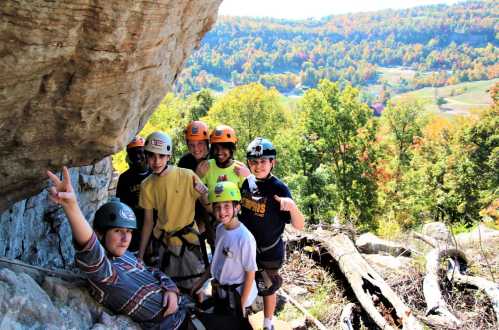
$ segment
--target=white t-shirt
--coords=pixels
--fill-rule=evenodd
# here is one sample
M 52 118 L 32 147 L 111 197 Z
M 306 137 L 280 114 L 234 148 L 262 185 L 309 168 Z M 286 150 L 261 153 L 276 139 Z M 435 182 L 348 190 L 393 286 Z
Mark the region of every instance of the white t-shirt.
M 256 256 L 256 243 L 254 237 L 241 222 L 238 227 L 234 229 L 228 230 L 221 224 L 218 225 L 216 231 L 215 252 L 213 256 L 211 267 L 211 274 L 220 284 L 225 285 L 244 283 L 245 271 L 257 271 Z M 244 306 L 246 307 L 252 304 L 258 293 L 256 284 L 253 280 L 252 290 Z M 243 285 L 238 287 L 239 294 L 242 294 Z

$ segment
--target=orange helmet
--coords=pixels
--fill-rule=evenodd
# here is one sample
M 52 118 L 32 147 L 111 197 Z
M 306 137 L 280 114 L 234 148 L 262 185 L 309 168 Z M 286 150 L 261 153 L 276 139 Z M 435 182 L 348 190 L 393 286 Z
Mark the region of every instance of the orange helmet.
M 145 139 L 140 136 L 135 136 L 131 142 L 127 145 L 126 149 L 129 149 L 139 147 L 144 147 L 145 143 Z
M 210 137 L 210 141 L 212 144 L 215 143 L 236 143 L 237 139 L 235 131 L 232 127 L 225 125 L 219 125 L 211 132 Z
M 208 125 L 205 123 L 201 121 L 191 121 L 188 125 L 186 129 L 184 131 L 186 141 L 187 140 L 196 141 L 200 141 L 209 140 L 209 132 Z

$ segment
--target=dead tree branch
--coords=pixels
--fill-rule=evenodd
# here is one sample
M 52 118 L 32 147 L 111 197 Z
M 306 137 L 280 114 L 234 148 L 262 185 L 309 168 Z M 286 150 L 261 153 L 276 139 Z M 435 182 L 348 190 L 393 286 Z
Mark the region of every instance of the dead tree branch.
M 488 297 L 491 303 L 496 315 L 496 319 L 499 324 L 499 285 L 493 282 L 481 277 L 470 276 L 462 274 L 460 270 L 460 266 L 457 260 L 448 259 L 448 264 L 447 277 L 449 281 L 452 281 L 460 284 L 474 287 L 484 291 Z
M 443 317 L 442 318 L 441 322 L 446 323 L 446 321 L 451 329 L 459 326 L 463 323 L 453 315 L 449 310 L 445 301 L 442 296 L 439 283 L 440 283 L 438 272 L 440 264 L 440 259 L 444 257 L 459 258 L 466 260 L 463 252 L 456 249 L 432 249 L 426 256 L 426 274 L 423 283 L 423 292 L 427 307 L 426 314 L 427 316 L 432 314 Z
M 316 231 L 313 235 L 309 234 L 303 235 L 307 240 L 324 247 L 328 252 L 337 262 L 341 271 L 345 276 L 360 304 L 372 320 L 382 329 L 393 329 L 401 326 L 405 329 L 423 329 L 422 325 L 415 317 L 410 308 L 406 306 L 393 290 L 389 287 L 383 279 L 367 262 L 359 253 L 351 239 L 344 233 L 333 233 L 325 231 Z

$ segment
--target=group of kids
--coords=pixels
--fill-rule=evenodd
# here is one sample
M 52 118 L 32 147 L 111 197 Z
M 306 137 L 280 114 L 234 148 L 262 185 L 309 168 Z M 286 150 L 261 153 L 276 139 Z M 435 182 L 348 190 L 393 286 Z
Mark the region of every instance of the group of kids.
M 247 146 L 247 165 L 234 159 L 237 139 L 235 130 L 225 125 L 218 126 L 209 134 L 208 126 L 201 121 L 192 121 L 185 130 L 185 138 L 189 152 L 182 156 L 177 166 L 170 164 L 173 146 L 171 138 L 163 132 L 154 132 L 145 139 L 136 136 L 127 146 L 127 158 L 130 168 L 120 176 L 116 194 L 118 198 L 104 204 L 96 211 L 92 228 L 84 217 L 78 205 L 67 168 L 63 168 L 61 179 L 48 170 L 52 185 L 49 189 L 50 200 L 63 206 L 72 230 L 76 253 L 76 265 L 87 275 L 90 292 L 95 299 L 116 313 L 128 315 L 145 329 L 189 329 L 190 317 L 182 306 L 187 296 L 201 305 L 211 302 L 215 313 L 201 313 L 196 315 L 207 329 L 251 329 L 246 312 L 258 294 L 264 297 L 264 330 L 274 329 L 272 321 L 276 305 L 276 292 L 283 282 L 278 272 L 284 261 L 285 247 L 282 238 L 285 224 L 291 223 L 294 228 L 303 229 L 304 217 L 292 199 L 288 187 L 272 174 L 276 161 L 276 150 L 269 140 L 258 137 Z M 211 298 L 205 299 L 203 289 L 211 278 Z

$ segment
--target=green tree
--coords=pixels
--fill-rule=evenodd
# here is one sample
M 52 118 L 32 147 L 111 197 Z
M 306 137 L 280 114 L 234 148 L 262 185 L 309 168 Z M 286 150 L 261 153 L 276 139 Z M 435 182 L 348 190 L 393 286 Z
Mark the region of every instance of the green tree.
M 399 227 L 407 227 L 413 225 L 413 219 L 410 211 L 404 201 L 407 198 L 406 193 L 404 175 L 410 166 L 413 155 L 413 149 L 417 147 L 422 137 L 422 131 L 427 119 L 423 105 L 420 101 L 413 99 L 404 99 L 394 103 L 390 103 L 383 113 L 381 119 L 382 126 L 379 134 L 381 140 L 379 144 L 383 160 L 379 165 L 379 171 L 385 174 L 378 176 L 378 184 L 381 188 L 378 195 L 380 209 L 383 215 L 379 221 L 389 221 L 396 222 Z
M 281 95 L 274 89 L 267 89 L 262 85 L 258 83 L 254 83 L 246 85 L 240 86 L 234 88 L 229 92 L 218 98 L 210 109 L 206 118 L 205 118 L 212 128 L 219 124 L 225 124 L 234 128 L 238 137 L 238 142 L 237 159 L 245 159 L 245 150 L 250 141 L 256 137 L 261 136 L 273 140 L 280 130 L 286 127 L 288 117 L 281 101 Z
M 192 120 L 198 120 L 203 117 L 206 116 L 213 103 L 215 99 L 212 93 L 209 89 L 204 89 L 194 95 L 191 100 L 191 116 Z
M 388 135 L 385 136 L 387 151 L 391 155 L 387 155 L 393 162 L 394 175 L 397 181 L 398 187 L 400 177 L 403 171 L 410 165 L 411 157 L 411 148 L 414 144 L 422 135 L 422 130 L 426 121 L 423 104 L 419 101 L 415 99 L 404 99 L 396 103 L 390 103 L 383 113 L 381 118 L 382 122 L 386 127 Z
M 327 80 L 322 80 L 316 89 L 309 90 L 304 96 L 301 104 L 304 114 L 304 124 L 305 130 L 302 142 L 304 148 L 303 167 L 309 189 L 309 196 L 328 197 L 327 201 L 328 205 L 316 205 L 327 208 L 319 211 L 313 204 L 322 198 L 309 200 L 308 211 L 313 219 L 319 219 L 329 215 L 327 211 L 334 210 L 345 220 L 368 226 L 372 225 L 376 202 L 376 186 L 374 174 L 376 154 L 374 148 L 376 125 L 371 111 L 367 106 L 359 101 L 358 90 L 349 86 L 340 91 L 338 85 Z

